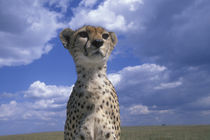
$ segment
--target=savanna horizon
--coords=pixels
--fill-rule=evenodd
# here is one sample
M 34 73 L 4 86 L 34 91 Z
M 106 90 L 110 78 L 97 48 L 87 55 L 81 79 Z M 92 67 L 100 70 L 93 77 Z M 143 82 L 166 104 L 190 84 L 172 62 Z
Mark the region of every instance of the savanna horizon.
M 181 126 L 183 125 L 178 125 L 176 126 L 126 126 L 122 127 L 121 126 L 122 130 L 121 140 L 160 140 L 209 140 L 210 136 L 210 125 L 187 125 Z M 62 131 L 58 131 L 54 132 L 42 132 L 38 133 L 22 134 L 14 135 L 0 136 L 0 140 L 20 140 L 24 139 L 37 140 L 62 140 L 64 137 L 64 132 Z

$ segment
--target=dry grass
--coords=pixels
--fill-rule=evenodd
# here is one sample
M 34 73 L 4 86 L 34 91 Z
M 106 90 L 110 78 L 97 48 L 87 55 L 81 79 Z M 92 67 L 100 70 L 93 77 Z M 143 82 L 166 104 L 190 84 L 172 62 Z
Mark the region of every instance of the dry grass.
M 200 126 L 154 126 L 134 127 L 123 127 L 122 129 L 122 133 L 121 140 L 210 140 L 210 125 L 203 126 L 199 125 Z M 63 132 L 50 132 L 46 133 L 37 133 L 21 135 L 1 136 L 0 135 L 0 140 L 63 140 Z
M 206 126 L 154 126 L 136 127 L 126 127 L 122 128 L 122 136 L 121 140 L 210 140 L 210 125 Z

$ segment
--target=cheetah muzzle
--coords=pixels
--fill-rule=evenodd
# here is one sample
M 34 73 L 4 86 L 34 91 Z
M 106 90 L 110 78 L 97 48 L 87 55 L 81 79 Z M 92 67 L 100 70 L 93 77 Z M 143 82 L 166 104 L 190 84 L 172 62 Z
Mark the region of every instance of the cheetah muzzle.
M 107 61 L 113 49 L 117 42 L 117 38 L 115 33 L 106 31 L 103 27 L 84 26 L 74 31 L 69 28 L 64 29 L 60 34 L 60 38 L 65 48 L 69 50 L 69 51 L 72 56 L 76 66 L 77 74 L 77 80 L 75 84 L 67 104 L 67 115 L 65 124 L 64 137 L 65 140 L 120 140 L 120 119 L 119 104 L 117 95 L 115 90 L 112 84 L 108 79 L 106 75 Z

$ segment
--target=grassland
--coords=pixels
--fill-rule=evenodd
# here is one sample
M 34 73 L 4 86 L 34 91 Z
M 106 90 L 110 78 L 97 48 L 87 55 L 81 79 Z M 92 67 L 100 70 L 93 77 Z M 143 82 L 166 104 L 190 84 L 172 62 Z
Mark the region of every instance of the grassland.
M 210 140 L 210 125 L 203 126 L 199 125 L 201 126 L 157 126 L 127 127 L 123 127 L 122 129 L 122 133 L 121 140 Z M 21 135 L 20 135 L 0 136 L 0 140 L 63 140 L 63 132 L 49 132 L 47 133 L 37 133 Z

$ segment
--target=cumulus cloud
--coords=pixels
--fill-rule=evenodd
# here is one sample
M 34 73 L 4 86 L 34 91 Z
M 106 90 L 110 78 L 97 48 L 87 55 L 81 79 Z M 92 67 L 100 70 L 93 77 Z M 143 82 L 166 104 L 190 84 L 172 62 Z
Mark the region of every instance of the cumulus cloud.
M 124 68 L 120 71 L 116 73 L 112 73 L 108 75 L 108 76 L 113 83 L 116 87 L 122 90 L 124 88 L 137 85 L 141 83 L 146 83 L 149 81 L 153 81 L 153 84 L 157 84 L 161 81 L 163 81 L 167 80 L 168 77 L 167 72 L 167 68 L 163 66 L 161 66 L 154 64 L 142 64 L 144 65 L 140 65 L 131 67 L 129 66 Z M 149 85 L 153 87 L 155 85 Z
M 139 65 L 131 67 L 126 67 L 119 71 L 118 72 L 109 74 L 108 76 L 115 86 L 117 90 L 119 93 L 120 100 L 122 104 L 126 104 L 129 105 L 130 103 L 137 104 L 140 102 L 146 105 L 152 106 L 153 105 L 159 104 L 163 104 L 162 101 L 167 98 L 168 98 L 169 101 L 171 99 L 175 101 L 174 96 L 178 95 L 174 92 L 172 92 L 175 88 L 182 87 L 182 77 L 180 77 L 173 79 L 171 76 L 171 72 L 167 67 L 158 65 L 156 64 L 141 64 L 143 65 Z M 157 96 L 159 98 L 154 99 L 153 96 Z
M 119 71 L 118 72 L 107 75 L 114 85 L 117 91 L 120 103 L 121 110 L 122 124 L 125 125 L 137 125 L 137 124 L 133 122 L 138 122 L 138 125 L 160 124 L 164 123 L 171 124 L 181 124 L 200 123 L 209 122 L 207 118 L 208 114 L 209 106 L 209 86 L 205 86 L 210 82 L 209 78 L 205 77 L 206 80 L 204 81 L 201 75 L 206 76 L 205 72 L 203 72 L 198 69 L 189 69 L 189 71 L 186 71 L 186 75 L 179 76 L 174 77 L 173 71 L 169 69 L 165 66 L 161 66 L 156 64 L 142 64 L 142 65 L 126 67 Z M 204 114 L 206 115 L 197 116 L 196 113 Z M 190 113 L 191 118 L 187 120 L 187 117 Z
M 65 102 L 62 104 L 58 103 L 60 104 L 55 103 L 55 100 L 53 99 L 44 99 L 46 100 L 43 99 L 41 100 L 35 101 L 33 105 L 32 104 L 32 108 L 37 109 L 50 109 L 63 108 L 61 109 L 65 108 L 66 103 Z
M 181 81 L 177 81 L 173 82 L 167 83 L 162 83 L 158 86 L 157 86 L 153 88 L 158 90 L 161 89 L 174 88 L 179 86 L 183 84 L 182 83 Z
M 143 30 L 139 28 L 134 32 L 129 32 L 130 36 L 127 41 L 134 47 L 135 53 L 142 61 L 147 62 L 157 63 L 161 65 L 177 67 L 195 66 L 208 65 L 210 57 L 210 51 L 209 47 L 210 41 L 207 36 L 210 36 L 209 27 L 210 29 L 210 21 L 208 17 L 210 13 L 210 4 L 208 0 L 203 0 L 199 1 L 193 0 L 179 1 L 173 0 L 165 1 L 159 0 L 155 1 L 149 0 L 145 0 L 143 6 L 138 10 L 139 14 L 134 17 L 142 24 Z
M 111 81 L 113 85 L 118 86 L 116 85 L 120 82 L 121 78 L 121 75 L 117 73 L 110 73 L 112 74 L 108 74 L 108 77 L 110 81 Z
M 66 12 L 70 2 L 70 0 L 49 0 L 51 1 L 47 0 L 43 0 L 39 2 L 43 2 L 49 4 L 50 7 L 54 7 L 53 6 L 58 9 L 63 13 L 65 13 Z
M 49 121 L 53 121 L 56 123 L 60 123 L 64 121 L 66 104 L 72 90 L 72 86 L 65 86 L 47 85 L 43 82 L 37 81 L 33 82 L 28 89 L 18 94 L 19 96 L 17 99 L 14 95 L 13 97 L 7 98 L 8 99 L 12 98 L 12 100 L 7 103 L 3 104 L 0 104 L 0 121 L 17 120 L 21 120 L 29 123 L 28 120 L 35 120 L 44 121 L 45 123 Z
M 65 120 L 66 112 L 66 104 L 70 95 L 73 86 L 66 86 L 48 85 L 43 82 L 36 81 L 31 84 L 27 90 L 15 93 L 7 93 L 1 94 L 0 101 L 0 124 L 1 122 L 0 131 L 0 135 L 4 134 L 26 133 L 37 132 L 50 131 L 63 130 Z M 9 128 L 8 123 L 10 123 Z
M 11 93 L 7 93 L 5 92 L 0 94 L 0 99 L 5 99 L 14 97 L 15 95 Z
M 166 113 L 169 114 L 174 112 L 171 110 L 165 110 L 159 109 L 161 110 L 156 110 L 157 106 L 153 106 L 149 108 L 150 107 L 140 104 L 136 104 L 138 105 L 134 105 L 132 106 L 127 108 L 127 109 L 129 113 L 129 114 L 134 115 L 145 115 L 153 113 L 154 114 L 162 114 Z
M 77 7 L 73 9 L 74 16 L 69 23 L 70 27 L 74 29 L 86 24 L 102 26 L 110 30 L 120 31 L 123 32 L 137 28 L 137 26 L 139 26 L 137 21 L 135 21 L 135 17 L 131 17 L 136 11 L 143 3 L 142 0 L 114 0 L 116 1 L 108 0 L 102 2 L 97 5 L 97 1 L 95 0 L 89 0 L 87 1 L 81 1 L 81 2 L 78 7 Z M 93 9 L 89 8 L 91 7 L 95 5 L 95 3 L 97 8 Z
M 0 1 L 0 15 L 1 19 L 0 30 L 0 40 L 1 44 L 0 51 L 0 67 L 5 66 L 23 65 L 28 64 L 39 58 L 44 54 L 47 54 L 52 48 L 52 44 L 48 43 L 52 38 L 57 36 L 57 32 L 56 32 L 59 28 L 63 27 L 63 23 L 59 22 L 59 20 L 62 16 L 62 14 L 58 12 L 53 11 L 46 7 L 45 5 L 49 3 L 49 5 L 56 5 L 64 11 L 66 10 L 67 0 L 60 2 L 56 0 L 50 1 L 45 0 L 45 1 L 36 0 L 32 2 L 28 2 L 27 0 L 19 0 L 15 1 L 10 0 L 6 1 Z
M 128 109 L 131 115 L 132 114 L 139 114 L 137 115 L 145 114 L 149 114 L 150 112 L 147 106 L 142 105 L 140 104 L 141 105 L 136 105 L 131 107 Z
M 70 87 L 66 86 L 47 85 L 44 82 L 36 81 L 34 82 L 33 82 L 25 93 L 24 97 L 28 97 L 41 98 L 55 98 L 60 97 L 67 98 L 70 94 L 72 90 L 73 86 Z
M 11 116 L 15 116 L 16 114 L 16 110 L 18 113 L 19 109 L 17 109 L 17 102 L 13 100 L 14 101 L 10 101 L 10 103 L 6 104 L 1 104 L 0 107 L 0 120 L 8 120 Z
M 79 6 L 90 7 L 91 8 L 96 4 L 97 0 L 82 0 L 79 4 Z
M 203 110 L 203 112 L 206 112 L 207 110 L 207 113 L 210 108 L 210 96 L 208 93 L 206 96 L 202 96 L 202 97 L 196 99 L 195 101 L 188 104 L 187 103 L 187 108 L 191 109 L 192 111 L 192 109 L 195 110 Z

